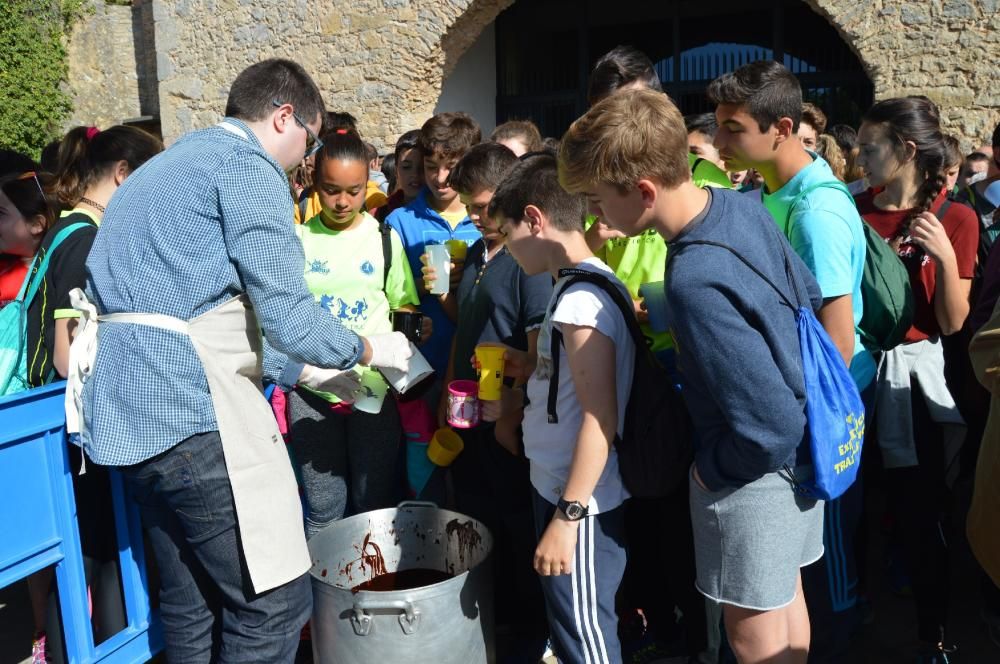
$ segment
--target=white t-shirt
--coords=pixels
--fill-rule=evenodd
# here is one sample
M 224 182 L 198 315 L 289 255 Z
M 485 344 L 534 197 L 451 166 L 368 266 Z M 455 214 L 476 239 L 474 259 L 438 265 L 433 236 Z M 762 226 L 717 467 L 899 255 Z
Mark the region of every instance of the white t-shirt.
M 615 345 L 616 385 L 618 413 L 618 435 L 622 434 L 626 408 L 634 371 L 635 347 L 620 311 L 608 294 L 597 286 L 587 283 L 574 284 L 560 299 L 557 308 L 553 311 L 553 302 L 565 279 L 559 279 L 553 290 L 553 297 L 539 335 L 537 368 L 527 383 L 528 405 L 525 410 L 523 424 L 525 452 L 530 462 L 530 477 L 533 486 L 544 499 L 554 504 L 561 498 L 568 478 L 582 420 L 582 410 L 577 397 L 565 348 L 561 346 L 557 407 L 558 423 L 549 423 L 547 410 L 549 381 L 552 369 L 550 336 L 553 325 L 569 324 L 590 327 L 611 339 Z M 620 477 L 616 448 L 612 447 L 608 459 L 589 504 L 590 514 L 614 509 L 630 496 Z M 603 273 L 629 298 L 626 288 L 607 266 L 596 257 L 578 264 L 577 268 Z

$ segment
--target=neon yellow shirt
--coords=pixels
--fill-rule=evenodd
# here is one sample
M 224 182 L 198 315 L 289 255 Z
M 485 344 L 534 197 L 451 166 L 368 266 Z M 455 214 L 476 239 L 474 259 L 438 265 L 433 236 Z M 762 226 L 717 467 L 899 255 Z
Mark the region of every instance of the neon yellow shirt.
M 306 223 L 295 227 L 305 254 L 305 281 L 316 300 L 346 327 L 363 336 L 392 332 L 390 312 L 406 305 L 419 305 L 419 298 L 402 242 L 394 230 L 390 231 L 391 247 L 391 265 L 386 279 L 379 223 L 366 212 L 361 212 L 363 219 L 360 225 L 350 230 L 342 231 L 332 230 L 323 224 L 320 216 L 316 215 Z M 332 403 L 338 401 L 333 395 L 320 394 Z

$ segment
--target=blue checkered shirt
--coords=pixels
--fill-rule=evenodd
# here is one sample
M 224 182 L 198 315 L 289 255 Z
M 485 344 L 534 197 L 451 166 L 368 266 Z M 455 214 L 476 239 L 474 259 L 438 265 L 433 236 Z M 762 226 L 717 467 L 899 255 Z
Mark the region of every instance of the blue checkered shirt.
M 304 280 L 304 253 L 293 228 L 293 207 L 286 175 L 245 124 L 230 118 L 225 121 L 245 132 L 245 138 L 219 126 L 190 133 L 128 177 L 109 204 L 87 262 L 89 295 L 100 313 L 160 313 L 186 320 L 204 313 L 242 293 L 248 294 L 268 343 L 265 349 L 265 376 L 295 380 L 303 362 L 324 367 L 349 367 L 359 361 L 364 343 L 316 303 Z M 87 434 L 82 441 L 88 455 L 95 463 L 118 466 L 138 463 L 165 451 L 194 434 L 218 429 L 205 373 L 188 336 L 144 325 L 115 323 L 102 325 L 94 371 L 83 391 Z

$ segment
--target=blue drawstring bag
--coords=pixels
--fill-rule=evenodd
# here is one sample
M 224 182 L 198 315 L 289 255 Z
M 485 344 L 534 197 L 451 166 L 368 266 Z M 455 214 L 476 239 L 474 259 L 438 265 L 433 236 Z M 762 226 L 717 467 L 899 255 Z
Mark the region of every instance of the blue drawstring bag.
M 732 247 L 721 243 L 700 240 L 686 243 L 680 246 L 696 244 L 714 246 L 728 250 L 776 291 L 783 302 L 795 312 L 801 351 L 806 398 L 805 412 L 814 473 L 810 480 L 796 478 L 791 468 L 785 465 L 784 469 L 797 490 L 812 499 L 833 500 L 843 494 L 855 481 L 859 470 L 865 427 L 865 410 L 859 391 L 840 353 L 810 307 L 792 303 L 781 289 Z M 800 304 L 802 300 L 785 252 L 785 272 Z

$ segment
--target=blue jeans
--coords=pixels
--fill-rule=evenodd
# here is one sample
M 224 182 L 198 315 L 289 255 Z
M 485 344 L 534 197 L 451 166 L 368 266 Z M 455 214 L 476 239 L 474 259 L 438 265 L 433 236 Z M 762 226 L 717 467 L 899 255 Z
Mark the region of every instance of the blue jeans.
M 241 551 L 232 493 L 218 431 L 194 435 L 162 454 L 136 465 L 120 468 L 139 510 L 158 565 L 160 578 L 160 611 L 165 631 L 167 660 L 172 663 L 241 662 L 292 663 L 297 652 L 300 631 L 311 615 L 312 598 L 308 574 L 273 590 L 254 594 Z

